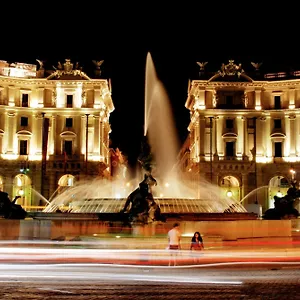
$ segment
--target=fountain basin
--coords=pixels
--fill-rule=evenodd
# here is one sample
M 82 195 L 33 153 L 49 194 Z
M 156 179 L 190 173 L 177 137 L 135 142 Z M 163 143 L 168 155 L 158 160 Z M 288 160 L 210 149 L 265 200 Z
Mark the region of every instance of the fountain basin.
M 223 213 L 226 211 L 229 213 L 247 213 L 247 210 L 240 204 L 232 200 L 227 202 L 208 199 L 171 198 L 154 198 L 160 209 L 162 214 L 184 214 Z M 65 201 L 62 203 L 53 201 L 42 211 L 45 213 L 50 213 L 57 212 L 57 210 L 70 213 L 97 213 L 101 214 L 110 213 L 108 214 L 118 213 L 122 210 L 126 202 L 126 198 L 91 198 L 89 199 L 76 200 Z

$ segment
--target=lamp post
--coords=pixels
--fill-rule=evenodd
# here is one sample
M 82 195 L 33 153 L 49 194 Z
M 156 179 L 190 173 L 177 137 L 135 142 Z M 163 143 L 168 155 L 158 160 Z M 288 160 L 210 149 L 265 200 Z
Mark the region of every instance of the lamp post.
M 86 167 L 85 165 L 86 169 L 86 176 L 88 173 L 88 122 L 89 114 L 85 114 L 86 116 L 86 154 L 85 161 Z

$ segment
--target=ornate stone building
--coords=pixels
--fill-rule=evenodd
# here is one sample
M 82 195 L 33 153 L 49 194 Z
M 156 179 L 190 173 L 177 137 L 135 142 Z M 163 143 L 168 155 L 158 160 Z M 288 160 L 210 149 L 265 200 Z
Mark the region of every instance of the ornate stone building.
M 20 195 L 18 202 L 28 210 L 36 206 L 47 204 L 41 200 L 48 199 L 59 187 L 72 185 L 76 179 L 86 176 L 110 176 L 110 168 L 109 134 L 111 130 L 109 122 L 110 113 L 114 110 L 111 94 L 111 89 L 109 80 L 98 78 L 101 73 L 100 67 L 103 61 L 93 61 L 96 67 L 94 79 L 90 78 L 77 63 L 75 65 L 67 58 L 63 64 L 59 62 L 57 67 L 53 67 L 53 71 L 47 71 L 44 67 L 44 63 L 38 60 L 39 66 L 31 64 L 0 62 L 0 189 L 8 192 L 11 197 Z
M 211 73 L 206 70 L 206 63 L 197 63 L 200 67 L 200 79 L 191 81 L 189 85 L 186 107 L 190 112 L 189 136 L 181 151 L 180 167 L 197 183 L 201 177 L 221 187 L 224 193 L 238 201 L 242 200 L 245 205 L 256 202 L 261 203 L 263 212 L 274 205 L 274 194 L 285 194 L 292 178 L 297 178 L 300 168 L 300 72 L 289 72 L 262 74 L 259 69 L 261 64 L 251 63 L 253 70 L 252 74 L 245 72 L 240 64 L 235 64 L 232 59 L 228 64 L 223 64 L 218 72 Z

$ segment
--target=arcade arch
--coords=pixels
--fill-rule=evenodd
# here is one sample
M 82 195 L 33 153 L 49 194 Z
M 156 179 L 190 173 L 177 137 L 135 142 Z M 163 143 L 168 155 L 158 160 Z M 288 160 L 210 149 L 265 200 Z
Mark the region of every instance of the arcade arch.
M 74 176 L 70 174 L 65 174 L 67 175 L 63 175 L 59 180 L 58 183 L 59 187 L 68 187 L 73 186 L 75 181 L 75 177 Z
M 22 197 L 18 199 L 16 203 L 22 205 L 25 210 L 30 206 L 31 206 L 32 194 L 31 184 L 31 180 L 27 175 L 23 174 L 19 174 L 14 177 L 13 184 L 12 198 L 13 197 L 19 196 Z
M 268 200 L 267 209 L 270 208 L 274 208 L 274 196 L 282 197 L 287 194 L 287 191 L 290 186 L 290 182 L 289 181 L 286 177 L 282 176 L 278 175 L 280 176 L 275 176 L 270 179 L 268 186 Z
M 240 184 L 238 179 L 234 176 L 224 176 L 220 181 L 220 187 L 222 188 L 223 194 L 226 197 L 232 198 L 233 200 L 238 201 L 240 200 Z

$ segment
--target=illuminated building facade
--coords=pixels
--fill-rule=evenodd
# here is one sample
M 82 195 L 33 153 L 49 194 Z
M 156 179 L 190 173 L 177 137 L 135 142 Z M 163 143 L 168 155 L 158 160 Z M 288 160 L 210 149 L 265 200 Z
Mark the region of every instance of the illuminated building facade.
M 236 64 L 231 60 L 227 64 L 223 64 L 218 72 L 210 73 L 206 71 L 206 63 L 197 63 L 200 67 L 200 79 L 191 81 L 189 85 L 187 100 L 185 106 L 190 112 L 189 136 L 180 153 L 180 167 L 197 183 L 201 177 L 221 187 L 225 195 L 232 197 L 237 201 L 242 201 L 245 205 L 257 202 L 262 205 L 262 212 L 274 206 L 274 195 L 285 195 L 291 179 L 296 179 L 300 169 L 300 72 L 261 74 L 260 69 L 260 64 L 252 63 L 253 74 L 247 73 L 243 70 L 241 64 Z
M 90 78 L 77 63 L 75 65 L 67 58 L 64 63 L 60 63 L 50 71 L 44 70 L 44 63 L 38 60 L 39 66 L 35 65 L 18 63 L 9 64 L 5 61 L 0 61 L 0 189 L 6 191 L 11 197 L 22 196 L 17 202 L 28 210 L 36 206 L 46 204 L 43 200 L 43 195 L 47 200 L 59 187 L 72 185 L 76 179 L 86 176 L 110 176 L 110 161 L 109 134 L 111 130 L 109 122 L 110 113 L 115 109 L 112 101 L 110 81 L 98 78 L 101 74 L 100 67 L 103 61 L 93 61 L 96 68 L 95 73 L 95 78 Z

